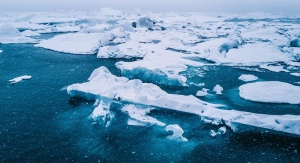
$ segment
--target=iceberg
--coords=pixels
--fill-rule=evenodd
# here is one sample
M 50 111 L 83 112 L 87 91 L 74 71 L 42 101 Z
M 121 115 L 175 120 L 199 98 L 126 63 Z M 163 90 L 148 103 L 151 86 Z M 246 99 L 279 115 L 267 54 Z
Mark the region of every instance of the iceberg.
M 238 79 L 246 82 L 258 80 L 258 77 L 255 76 L 250 74 L 242 74 Z
M 260 128 L 284 132 L 293 134 L 300 135 L 300 119 L 298 115 L 275 115 L 259 114 L 233 110 L 226 110 L 218 109 L 221 105 L 209 103 L 201 100 L 191 95 L 187 96 L 167 93 L 154 84 L 148 83 L 144 83 L 140 80 L 135 79 L 133 80 L 123 77 L 118 77 L 110 73 L 108 69 L 104 67 L 101 67 L 93 71 L 87 82 L 74 84 L 67 87 L 67 91 L 70 96 L 82 97 L 91 100 L 97 100 L 96 105 L 101 104 L 100 108 L 96 107 L 98 111 L 92 114 L 93 119 L 97 119 L 98 116 L 102 123 L 104 118 L 104 122 L 111 122 L 112 115 L 107 113 L 110 112 L 108 107 L 103 108 L 103 106 L 110 106 L 110 103 L 114 102 L 119 103 L 124 103 L 145 106 L 162 108 L 199 115 L 204 122 L 213 124 L 226 126 L 230 128 L 235 132 L 245 132 L 254 129 L 250 127 L 245 129 L 243 126 L 251 126 L 255 128 Z M 292 94 L 296 97 L 292 98 L 299 101 L 299 87 L 293 86 L 292 88 Z M 146 114 L 138 114 L 138 116 L 133 118 L 137 119 Z M 286 85 L 279 87 L 279 89 L 287 89 Z M 271 89 L 272 83 L 267 83 Z M 280 92 L 280 93 L 282 97 L 282 92 Z M 155 120 L 151 118 L 149 120 Z
M 283 82 L 277 81 L 265 81 L 263 82 L 258 82 L 245 84 L 239 87 L 239 93 L 241 97 L 247 100 L 255 101 L 259 102 L 276 103 L 300 104 L 300 88 L 299 86 L 295 86 L 291 84 Z
M 31 79 L 31 76 L 27 75 L 25 75 L 23 76 L 17 77 L 8 81 L 12 82 L 10 83 L 13 84 L 14 84 L 19 82 L 23 80 L 27 80 Z

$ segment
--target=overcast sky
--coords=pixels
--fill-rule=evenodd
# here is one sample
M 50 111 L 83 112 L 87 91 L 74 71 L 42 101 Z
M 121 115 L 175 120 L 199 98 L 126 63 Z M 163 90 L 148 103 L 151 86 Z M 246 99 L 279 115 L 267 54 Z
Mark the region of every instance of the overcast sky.
M 131 10 L 137 7 L 142 10 L 153 11 L 163 11 L 186 12 L 230 12 L 234 13 L 257 12 L 271 12 L 275 13 L 298 14 L 300 13 L 300 0 L 0 0 L 1 2 L 0 7 L 0 11 L 45 11 L 68 10 L 74 10 L 93 11 L 98 10 L 102 7 L 108 7 L 125 10 Z

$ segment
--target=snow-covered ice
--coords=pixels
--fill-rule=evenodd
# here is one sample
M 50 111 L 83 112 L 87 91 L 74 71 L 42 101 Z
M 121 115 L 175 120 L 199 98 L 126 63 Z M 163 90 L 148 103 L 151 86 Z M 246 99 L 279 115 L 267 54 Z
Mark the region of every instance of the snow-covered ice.
M 19 30 L 15 27 L 9 24 L 1 25 L 0 23 L 0 43 L 5 43 L 3 44 L 12 43 L 36 43 L 37 41 L 31 38 L 23 36 Z
M 255 76 L 250 74 L 242 74 L 238 79 L 246 82 L 250 81 L 254 81 L 258 79 L 259 78 Z
M 299 86 L 295 86 L 291 84 L 283 82 L 277 81 L 265 81 L 263 82 L 257 82 L 253 83 L 245 84 L 239 87 L 239 93 L 241 97 L 248 100 L 260 102 L 275 103 L 285 103 L 296 104 L 300 104 L 300 88 Z
M 216 94 L 221 95 L 223 90 L 223 89 L 218 83 L 213 89 L 213 90 Z
M 23 80 L 28 80 L 32 78 L 32 76 L 26 75 L 22 75 L 24 76 L 17 77 L 13 79 L 12 79 L 8 81 L 12 83 L 10 84 L 14 84 L 19 82 Z
M 113 38 L 109 35 L 108 35 L 101 33 L 68 33 L 70 34 L 66 34 L 58 35 L 50 39 L 41 41 L 40 43 L 35 46 L 41 47 L 52 50 L 66 53 L 81 54 L 94 54 L 98 51 L 99 47 L 104 46 L 109 44 L 109 41 Z
M 111 102 L 123 102 L 135 104 L 168 109 L 195 114 L 201 116 L 204 122 L 215 124 L 222 124 L 228 126 L 236 132 L 242 132 L 241 127 L 245 125 L 279 131 L 300 135 L 300 118 L 296 115 L 275 115 L 259 114 L 233 110 L 224 110 L 216 108 L 223 105 L 212 104 L 205 102 L 193 96 L 188 96 L 172 94 L 169 94 L 162 90 L 156 85 L 149 83 L 143 83 L 139 80 L 130 80 L 124 77 L 118 77 L 110 73 L 107 68 L 101 67 L 93 71 L 87 82 L 79 84 L 79 83 L 68 86 L 67 90 L 69 95 L 82 97 L 88 99 L 95 99 L 103 103 L 107 103 L 104 101 L 109 101 L 105 106 L 109 106 Z M 280 94 L 278 97 L 282 97 L 281 90 L 285 90 L 290 94 L 283 94 L 292 99 L 287 99 L 288 100 L 294 100 L 295 103 L 299 103 L 299 87 L 293 86 L 285 83 L 275 82 L 275 86 L 277 84 Z M 110 123 L 111 115 L 107 116 L 107 112 L 100 108 L 100 117 L 108 117 Z M 266 82 L 266 85 L 270 88 L 271 83 Z M 244 90 L 242 85 L 239 90 Z M 258 90 L 264 90 L 260 86 Z M 248 88 L 249 84 L 243 86 Z M 252 89 L 252 85 L 250 85 L 250 89 Z M 271 96 L 273 94 L 267 94 Z
M 204 96 L 208 95 L 208 91 L 207 93 L 208 89 L 204 88 L 201 90 L 197 91 L 196 96 Z

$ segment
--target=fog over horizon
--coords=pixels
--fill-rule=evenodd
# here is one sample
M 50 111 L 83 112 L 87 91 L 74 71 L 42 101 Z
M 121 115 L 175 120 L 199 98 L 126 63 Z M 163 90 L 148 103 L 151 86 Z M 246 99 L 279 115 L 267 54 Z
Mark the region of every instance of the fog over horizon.
M 154 0 L 150 1 L 128 0 L 125 2 L 118 0 L 112 0 L 108 1 L 102 0 L 53 0 L 1 0 L 0 11 L 4 12 L 11 11 L 51 11 L 66 10 L 89 11 L 95 11 L 99 10 L 103 7 L 108 7 L 116 9 L 125 10 L 132 10 L 138 8 L 143 11 L 164 12 L 202 12 L 225 13 L 242 13 L 257 12 L 280 13 L 292 15 L 295 14 L 300 14 L 299 8 L 300 4 L 297 0 L 281 1 L 283 0 L 254 0 L 250 1 L 238 0 L 230 0 L 226 1 L 222 0 L 184 0 L 186 1 L 178 0 Z

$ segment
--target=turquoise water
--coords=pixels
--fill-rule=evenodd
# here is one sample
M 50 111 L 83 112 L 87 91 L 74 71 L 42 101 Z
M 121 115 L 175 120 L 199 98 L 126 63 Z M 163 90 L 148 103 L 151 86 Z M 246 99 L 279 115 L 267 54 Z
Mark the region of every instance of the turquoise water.
M 167 124 L 179 124 L 185 132 L 184 136 L 190 141 L 183 143 L 169 140 L 165 137 L 171 134 L 160 127 L 140 127 L 127 125 L 128 116 L 119 111 L 120 105 L 115 103 L 111 109 L 116 113 L 116 117 L 110 128 L 103 128 L 87 119 L 94 108 L 92 101 L 69 97 L 64 88 L 70 84 L 84 82 L 95 68 L 106 66 L 114 75 L 120 75 L 120 71 L 113 66 L 117 60 L 109 59 L 98 59 L 94 56 L 71 55 L 51 51 L 35 47 L 31 44 L 1 44 L 0 49 L 4 51 L 0 55 L 0 117 L 1 121 L 0 130 L 0 162 L 156 162 L 237 162 L 300 162 L 300 141 L 299 137 L 269 132 L 236 134 L 228 129 L 225 135 L 214 138 L 209 136 L 209 131 L 219 127 L 208 124 L 203 124 L 198 116 L 169 110 L 158 109 L 151 112 L 150 115 Z M 244 70 L 224 66 L 224 67 L 208 67 L 202 77 L 193 77 L 192 70 L 187 72 L 189 76 L 189 82 L 204 82 L 206 87 L 211 89 L 218 83 L 225 89 L 223 97 L 215 96 L 200 98 L 207 101 L 227 104 L 226 109 L 235 109 L 262 113 L 277 114 L 299 114 L 299 105 L 275 104 L 271 105 L 246 101 L 237 96 L 235 89 L 244 82 L 237 80 L 241 73 L 250 73 Z M 293 83 L 299 79 L 283 73 L 257 72 L 252 72 L 262 80 L 278 80 Z M 163 88 L 169 92 L 185 94 L 195 94 L 200 87 L 192 86 L 188 88 Z M 32 75 L 32 79 L 12 85 L 7 81 L 22 75 Z

